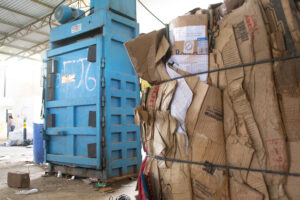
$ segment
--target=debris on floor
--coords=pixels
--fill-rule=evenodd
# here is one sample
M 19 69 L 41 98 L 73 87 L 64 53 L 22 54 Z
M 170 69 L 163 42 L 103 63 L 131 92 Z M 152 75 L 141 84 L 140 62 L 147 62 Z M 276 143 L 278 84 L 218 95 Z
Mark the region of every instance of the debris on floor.
M 102 192 L 106 193 L 110 193 L 114 192 L 114 189 L 111 187 L 103 187 L 105 188 L 100 188 L 99 191 Z
M 94 187 L 97 188 L 105 188 L 106 186 L 106 184 L 99 182 L 95 184 Z
M 34 189 L 26 190 L 22 190 L 15 193 L 18 195 L 25 195 L 37 193 L 39 190 L 35 188 Z
M 62 172 L 60 171 L 58 171 L 57 176 L 57 178 L 63 178 Z

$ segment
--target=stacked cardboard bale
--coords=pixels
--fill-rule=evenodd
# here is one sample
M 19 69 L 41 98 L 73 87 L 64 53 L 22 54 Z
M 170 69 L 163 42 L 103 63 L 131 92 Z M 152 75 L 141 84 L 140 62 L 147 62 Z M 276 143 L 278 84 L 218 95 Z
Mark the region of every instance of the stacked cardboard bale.
M 164 29 L 145 34 L 125 44 L 132 63 L 138 76 L 155 85 L 144 91 L 140 106 L 135 111 L 136 121 L 141 127 L 141 135 L 144 149 L 147 154 L 167 158 L 248 168 L 263 169 L 286 172 L 300 172 L 300 162 L 296 155 L 300 150 L 300 67 L 297 59 L 266 63 L 165 82 L 164 81 L 184 75 L 210 70 L 220 69 L 230 66 L 270 59 L 300 53 L 299 42 L 300 42 L 299 13 L 293 1 L 267 0 L 228 0 L 223 4 L 214 4 L 207 10 L 196 9 L 171 21 L 168 32 Z M 300 183 L 299 178 L 293 178 L 275 174 L 267 174 L 197 165 L 146 158 L 141 169 L 139 183 L 140 199 L 230 199 L 235 200 L 252 199 L 271 200 L 300 199 L 300 194 L 296 188 Z
M 277 62 L 273 63 L 273 69 L 276 88 L 284 129 L 288 149 L 289 161 L 289 172 L 300 172 L 300 161 L 299 157 L 300 149 L 300 83 L 300 59 L 292 59 L 292 60 Z M 262 0 L 263 7 L 266 14 L 265 19 L 268 29 L 269 38 L 271 45 L 272 54 L 274 58 L 278 58 L 291 55 L 300 54 L 300 19 L 299 8 L 297 8 L 297 1 L 288 0 L 276 2 L 273 0 Z M 300 193 L 298 189 L 300 186 L 300 178 L 289 176 L 287 180 L 285 187 L 287 195 L 290 199 L 295 200 L 300 198 Z

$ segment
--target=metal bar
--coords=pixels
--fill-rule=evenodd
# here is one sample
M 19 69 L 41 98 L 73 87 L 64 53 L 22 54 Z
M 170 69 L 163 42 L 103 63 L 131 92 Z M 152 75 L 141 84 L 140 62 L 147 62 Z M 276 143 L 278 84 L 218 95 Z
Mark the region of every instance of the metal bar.
M 39 42 L 31 40 L 22 38 L 19 38 L 13 37 L 15 40 L 12 41 L 20 40 L 28 42 L 35 44 L 39 44 L 37 43 Z
M 31 0 L 31 1 L 41 5 L 47 7 L 51 9 L 55 8 L 54 7 L 50 5 L 45 3 L 38 0 Z
M 84 7 L 88 7 L 85 1 L 83 0 L 80 1 L 86 6 Z
M 41 48 L 41 46 L 49 42 L 49 40 L 48 40 L 46 41 L 45 41 L 36 45 L 34 45 L 34 46 L 23 51 L 16 53 L 18 54 L 13 54 L 9 57 L 5 60 L 7 60 L 10 59 L 15 56 L 21 56 L 23 58 L 27 58 L 37 53 L 36 52 L 35 50 L 34 52 L 35 49 L 40 47 L 43 51 L 45 49 Z M 27 56 L 26 56 L 20 54 L 26 53 L 31 51 L 33 51 L 33 53 Z
M 27 56 L 22 56 L 25 57 L 18 60 L 19 61 L 23 59 L 33 59 L 30 57 L 36 54 L 38 54 L 48 49 L 50 47 L 47 46 L 43 48 L 42 47 L 39 51 L 35 51 Z
M 49 34 L 44 32 L 38 31 L 32 31 L 41 35 L 43 35 L 49 37 L 51 35 Z
M 6 78 L 7 80 L 6 66 L 4 66 L 4 81 L 3 85 L 4 85 L 3 97 L 6 97 L 6 81 L 7 83 Z
M 23 27 L 17 24 L 15 24 L 3 21 L 4 20 L 0 20 L 0 23 L 4 24 L 18 28 L 23 28 Z M 34 30 L 33 32 L 43 35 L 49 37 L 49 34 L 47 33 L 42 32 Z
M 13 12 L 17 14 L 21 15 L 34 19 L 38 20 L 40 18 L 24 13 L 19 11 L 6 7 L 0 5 L 0 8 L 8 11 Z
M 4 21 L 0 19 L 0 23 L 11 26 L 19 28 L 21 28 L 21 26 L 19 25 L 7 22 Z
M 6 46 L 12 48 L 23 50 L 26 50 L 28 48 L 25 48 L 13 45 L 9 44 L 5 45 Z
M 43 42 L 33 46 L 30 48 L 28 48 L 28 49 L 18 53 L 15 55 L 19 55 L 23 53 L 27 53 L 26 52 L 35 50 L 35 49 L 40 47 L 45 44 L 49 42 L 49 40 L 47 40 Z
M 35 52 L 29 55 L 29 57 L 34 55 L 37 54 L 38 54 L 48 49 L 50 47 L 48 45 L 46 46 L 45 47 L 40 49 L 39 51 L 35 51 Z
M 36 41 L 34 41 L 32 40 L 19 38 L 12 36 L 10 36 L 11 40 L 10 38 L 11 42 L 9 43 L 16 41 L 18 39 L 18 40 L 22 40 L 30 43 L 37 44 L 39 43 Z M 0 35 L 4 36 L 4 37 L 0 39 L 0 41 L 5 38 L 8 38 L 7 34 L 8 36 L 8 34 L 1 32 L 0 31 Z M 0 45 L 0 47 L 6 45 L 8 44 L 3 44 L 5 45 Z

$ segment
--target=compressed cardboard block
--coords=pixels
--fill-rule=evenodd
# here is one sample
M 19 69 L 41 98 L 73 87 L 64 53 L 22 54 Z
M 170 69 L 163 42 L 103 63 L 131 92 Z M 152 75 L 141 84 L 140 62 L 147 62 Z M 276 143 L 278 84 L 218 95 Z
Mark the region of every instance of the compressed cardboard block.
M 20 188 L 29 188 L 30 184 L 30 178 L 29 173 L 13 172 L 9 172 L 7 178 L 7 183 L 9 187 Z

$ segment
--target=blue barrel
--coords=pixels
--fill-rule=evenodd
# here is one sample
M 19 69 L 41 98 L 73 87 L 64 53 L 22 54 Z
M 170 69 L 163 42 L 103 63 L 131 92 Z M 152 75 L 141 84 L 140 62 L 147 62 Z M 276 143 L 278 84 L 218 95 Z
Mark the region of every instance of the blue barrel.
M 44 151 L 43 140 L 41 135 L 41 131 L 43 128 L 43 124 L 39 124 L 35 123 L 33 125 L 33 132 L 34 130 L 33 139 L 33 143 L 34 161 L 36 163 L 43 163 L 44 161 Z

